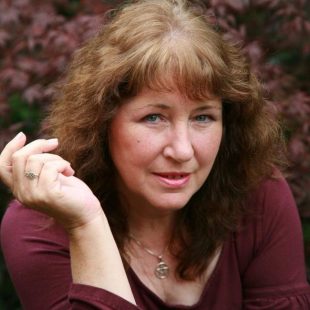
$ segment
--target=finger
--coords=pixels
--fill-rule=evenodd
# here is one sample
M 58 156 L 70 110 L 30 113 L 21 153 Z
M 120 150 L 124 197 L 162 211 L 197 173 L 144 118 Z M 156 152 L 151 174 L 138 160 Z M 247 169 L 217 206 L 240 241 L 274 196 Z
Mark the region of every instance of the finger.
M 12 154 L 12 160 L 17 159 L 17 160 L 21 157 L 27 157 L 31 155 L 36 154 L 44 153 L 53 151 L 58 145 L 58 141 L 57 137 L 52 139 L 38 139 L 34 141 L 33 141 L 21 148 L 16 151 Z
M 11 190 L 13 180 L 12 179 L 12 154 L 18 150 L 23 147 L 26 141 L 26 136 L 21 132 L 15 136 L 5 147 L 2 151 L 0 155 L 0 178 L 4 184 L 6 184 Z
M 66 162 L 67 164 L 67 168 L 62 173 L 66 176 L 71 176 L 75 173 L 70 163 L 59 156 L 54 154 L 46 153 L 40 153 L 42 154 L 37 154 L 31 155 L 27 158 L 25 168 L 25 173 L 30 172 L 32 172 L 37 175 L 40 174 L 42 167 L 45 163 L 56 161 L 60 161 L 62 160 Z
M 43 139 L 39 139 L 32 142 L 28 144 L 22 148 L 13 153 L 12 158 L 12 164 L 13 182 L 14 186 L 23 187 L 23 182 L 25 182 L 25 168 L 27 160 L 30 155 L 38 154 L 51 151 L 55 149 L 58 145 L 58 139 L 51 139 L 47 140 Z
M 26 136 L 21 132 L 18 134 L 5 146 L 0 155 L 0 166 L 11 166 L 12 162 L 11 161 L 12 154 L 14 153 L 25 145 L 26 140 Z
M 57 205 L 57 194 L 61 193 L 59 190 L 61 187 L 60 183 L 58 180 L 58 175 L 59 175 L 68 169 L 70 165 L 67 161 L 61 159 L 59 160 L 55 160 L 45 163 L 39 162 L 42 166 L 39 174 L 32 180 L 28 179 L 24 176 L 25 181 L 18 186 L 15 191 L 14 194 L 19 201 L 24 205 L 31 208 L 36 209 L 40 211 L 46 212 L 46 207 L 50 205 Z
M 66 170 L 70 169 L 70 165 L 67 161 L 63 160 L 58 160 L 60 161 L 55 161 L 47 162 L 47 163 L 43 165 L 38 181 L 38 187 L 44 190 L 52 191 L 56 189 L 58 192 L 61 188 L 61 176 L 63 176 Z
M 46 153 L 41 154 L 37 154 L 29 156 L 26 162 L 24 174 L 25 180 L 23 183 L 24 187 L 24 190 L 29 191 L 33 191 L 38 185 L 39 180 L 43 166 L 48 163 L 53 163 L 57 162 L 62 161 L 64 162 L 65 168 L 61 173 L 66 176 L 70 176 L 74 175 L 74 171 L 71 167 L 70 163 L 57 155 Z
M 62 218 L 66 218 L 66 210 L 62 208 L 64 200 L 67 192 L 63 191 L 62 180 L 63 178 L 68 179 L 62 174 L 69 168 L 70 164 L 66 161 L 61 159 L 62 160 L 57 160 L 49 161 L 43 164 L 40 174 L 37 180 L 37 186 L 31 190 L 29 195 L 25 194 L 25 199 L 24 204 L 28 207 L 44 213 L 50 216 L 55 218 L 57 221 L 61 221 Z

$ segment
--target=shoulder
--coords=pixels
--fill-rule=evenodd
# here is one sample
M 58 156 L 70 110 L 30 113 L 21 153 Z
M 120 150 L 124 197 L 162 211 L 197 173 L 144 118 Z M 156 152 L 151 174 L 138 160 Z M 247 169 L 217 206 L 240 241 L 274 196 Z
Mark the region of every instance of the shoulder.
M 295 206 L 294 198 L 293 198 L 291 190 L 287 181 L 284 177 L 283 175 L 278 172 L 276 176 L 266 178 L 258 187 L 256 194 L 261 195 L 264 197 L 264 202 L 282 202 L 286 201 L 294 204 Z
M 236 249 L 239 259 L 240 274 L 244 274 L 251 263 L 253 259 L 266 254 L 266 251 L 273 249 L 273 255 L 275 255 L 277 250 L 282 250 L 277 254 L 285 256 L 287 251 L 291 250 L 291 246 L 295 244 L 298 249 L 299 261 L 302 261 L 301 256 L 303 255 L 302 232 L 300 220 L 296 204 L 288 184 L 283 175 L 279 175 L 275 178 L 267 178 L 260 183 L 257 187 L 250 195 L 246 202 L 246 207 L 249 211 L 243 220 L 238 230 L 234 235 Z
M 254 209 L 254 215 L 246 217 L 242 227 L 236 235 L 236 250 L 238 254 L 240 270 L 244 292 L 245 308 L 252 307 L 271 309 L 296 309 L 300 307 L 307 310 L 310 303 L 310 289 L 307 282 L 304 257 L 303 238 L 299 214 L 292 194 L 288 184 L 282 175 L 276 178 L 269 178 L 263 181 L 249 199 L 247 207 Z
M 290 283 L 294 282 L 305 283 L 305 269 L 303 243 L 301 224 L 297 208 L 289 186 L 283 176 L 275 178 L 269 178 L 263 181 L 259 186 L 252 194 L 247 203 L 247 207 L 253 209 L 255 213 L 246 217 L 240 229 L 235 235 L 236 249 L 239 259 L 240 271 L 244 279 L 244 284 L 248 287 L 285 285 L 283 283 Z
M 286 230 L 291 226 L 297 228 L 300 228 L 300 220 L 297 207 L 290 188 L 286 180 L 279 172 L 276 177 L 270 177 L 261 182 L 255 191 L 252 192 L 247 202 L 247 208 L 253 211 L 252 216 L 246 217 L 247 225 L 260 226 L 262 236 L 268 234 L 274 233 Z M 299 229 L 299 233 L 302 231 Z
M 293 195 L 287 181 L 281 174 L 277 174 L 277 176 L 265 178 L 249 195 L 245 203 L 247 214 L 244 218 L 242 225 L 243 228 L 246 227 L 261 225 L 265 230 L 273 226 L 284 220 L 295 220 L 299 218 L 298 211 Z
M 265 178 L 250 195 L 248 200 L 248 204 L 252 204 L 255 208 L 257 212 L 263 214 L 266 212 L 272 212 L 276 211 L 279 204 L 284 207 L 287 204 L 280 204 L 286 201 L 294 205 L 295 207 L 295 203 L 289 186 L 286 180 L 283 175 L 278 173 L 276 176 L 272 177 Z

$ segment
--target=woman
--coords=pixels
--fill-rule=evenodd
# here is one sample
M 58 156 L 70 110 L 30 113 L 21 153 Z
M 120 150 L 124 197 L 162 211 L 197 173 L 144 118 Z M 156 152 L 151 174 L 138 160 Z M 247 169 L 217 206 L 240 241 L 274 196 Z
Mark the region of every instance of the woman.
M 11 204 L 2 220 L 1 241 L 8 268 L 24 309 L 310 309 L 310 292 L 305 275 L 301 230 L 296 207 L 288 187 L 279 170 L 284 164 L 282 135 L 263 99 L 259 85 L 238 49 L 223 39 L 202 14 L 199 8 L 182 0 L 140 0 L 122 7 L 100 33 L 76 53 L 64 83 L 46 121 L 45 130 L 52 139 L 40 139 L 26 145 L 26 136 L 21 133 L 6 145 L 1 154 L 0 175 L 19 201 Z

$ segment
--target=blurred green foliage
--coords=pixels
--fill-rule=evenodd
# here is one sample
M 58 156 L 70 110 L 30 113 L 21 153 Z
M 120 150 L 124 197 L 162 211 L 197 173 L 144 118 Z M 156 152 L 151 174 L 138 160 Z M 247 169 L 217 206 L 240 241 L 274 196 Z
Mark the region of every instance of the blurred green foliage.
M 8 119 L 10 123 L 19 124 L 23 124 L 20 128 L 26 135 L 37 132 L 40 124 L 41 118 L 41 114 L 42 112 L 37 104 L 29 105 L 21 98 L 20 94 L 16 93 L 9 97 L 8 103 L 10 110 L 10 115 L 9 119 Z M 6 126 L 4 119 L 1 125 Z

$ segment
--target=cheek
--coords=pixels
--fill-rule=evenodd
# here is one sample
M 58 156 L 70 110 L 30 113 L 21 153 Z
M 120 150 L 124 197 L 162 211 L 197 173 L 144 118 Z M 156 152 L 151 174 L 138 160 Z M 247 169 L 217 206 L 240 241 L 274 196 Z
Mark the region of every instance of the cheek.
M 222 131 L 219 130 L 219 131 L 206 137 L 200 137 L 196 143 L 196 154 L 198 161 L 199 161 L 204 164 L 208 164 L 213 163 L 218 153 L 221 142 L 222 135 Z
M 115 131 L 113 135 L 111 135 L 110 146 L 110 151 L 112 159 L 115 164 L 117 168 L 122 168 L 125 166 L 128 171 L 144 165 L 146 165 L 150 162 L 154 155 L 154 140 L 150 141 L 150 137 L 140 132 L 135 131 L 134 133 L 127 129 L 127 131 Z

